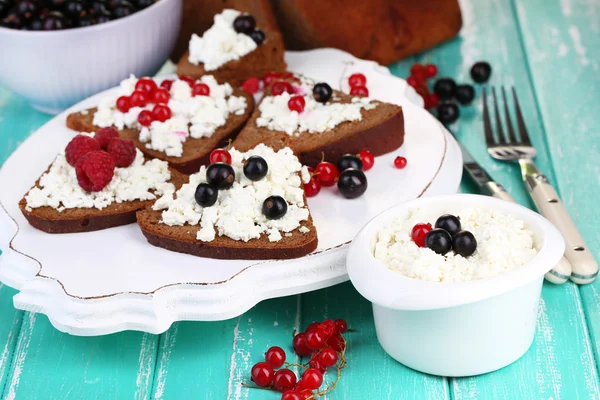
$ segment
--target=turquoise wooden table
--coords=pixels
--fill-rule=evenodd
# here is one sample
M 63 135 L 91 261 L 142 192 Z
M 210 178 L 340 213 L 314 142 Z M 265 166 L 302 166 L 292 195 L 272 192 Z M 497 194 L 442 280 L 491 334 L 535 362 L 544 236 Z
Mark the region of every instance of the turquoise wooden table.
M 570 283 L 560 286 L 544 285 L 535 342 L 526 355 L 515 364 L 494 373 L 472 378 L 449 379 L 419 374 L 386 357 L 376 340 L 370 305 L 347 283 L 320 291 L 263 302 L 237 319 L 208 323 L 179 322 L 159 337 L 134 331 L 93 338 L 67 336 L 53 328 L 46 317 L 14 310 L 12 300 L 15 291 L 0 284 L 0 399 L 279 399 L 275 393 L 245 389 L 239 384 L 248 380 L 250 368 L 270 345 L 290 345 L 292 331 L 325 317 L 344 318 L 358 331 L 349 335 L 348 364 L 336 389 L 327 398 L 340 399 L 600 399 L 600 385 L 598 377 L 600 336 L 600 281 L 582 288 Z M 410 65 L 417 60 L 438 63 L 441 73 L 468 82 L 468 68 L 474 61 L 488 60 L 494 68 L 491 83 L 517 86 L 527 123 L 539 156 L 536 162 L 558 189 L 567 208 L 595 255 L 600 258 L 600 212 L 597 205 L 600 191 L 600 0 L 463 0 L 464 27 L 460 37 L 419 56 L 390 66 L 393 73 L 406 78 Z M 532 207 L 515 166 L 490 160 L 484 148 L 480 107 L 463 110 L 463 117 L 451 128 L 488 170 L 520 203 Z M 23 139 L 48 120 L 48 116 L 32 110 L 24 100 L 0 88 L 0 161 L 4 161 Z M 475 191 L 467 182 L 462 185 L 462 191 Z

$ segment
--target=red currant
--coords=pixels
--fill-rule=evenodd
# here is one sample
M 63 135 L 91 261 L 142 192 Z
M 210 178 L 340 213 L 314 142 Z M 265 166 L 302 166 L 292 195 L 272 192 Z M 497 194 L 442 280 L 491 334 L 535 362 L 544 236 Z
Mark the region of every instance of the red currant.
M 295 374 L 291 370 L 287 369 L 281 369 L 275 373 L 273 382 L 273 386 L 275 390 L 282 392 L 293 389 L 297 382 L 297 378 Z
M 284 363 L 286 359 L 286 353 L 282 348 L 277 346 L 272 346 L 274 347 L 269 348 L 265 354 L 265 360 L 272 368 L 276 369 L 281 367 Z
M 338 359 L 338 355 L 336 351 L 332 348 L 331 347 L 327 347 L 321 351 L 319 355 L 319 361 L 320 365 L 322 365 L 326 367 L 331 367 L 335 365 L 337 363 Z
M 151 98 L 153 103 L 158 104 L 167 104 L 169 100 L 170 96 L 168 90 L 164 88 L 156 88 L 152 93 Z
M 309 368 L 303 372 L 300 383 L 302 383 L 301 387 L 304 388 L 314 390 L 318 389 L 322 385 L 323 381 L 323 374 L 318 370 L 314 368 Z
M 410 71 L 411 75 L 413 75 L 416 73 L 424 73 L 424 69 L 423 65 L 419 63 L 416 63 L 411 66 Z
M 425 75 L 427 78 L 431 78 L 436 76 L 438 72 L 438 69 L 436 65 L 432 64 L 427 64 L 424 69 Z
M 301 388 L 300 390 L 296 392 L 298 395 L 300 400 L 314 399 L 314 395 L 312 391 L 309 389 L 303 389 Z
M 310 324 L 309 324 L 305 332 L 308 332 L 313 331 L 318 329 L 320 324 L 319 322 L 314 322 Z
M 281 399 L 282 400 L 303 400 L 297 392 L 293 390 L 288 390 L 284 392 L 283 393 Z
M 422 84 L 426 83 L 427 79 L 424 70 L 419 70 L 421 71 L 418 71 L 411 73 L 411 75 L 418 84 Z
M 242 89 L 248 93 L 250 94 L 254 94 L 258 91 L 260 87 L 260 83 L 259 79 L 255 77 L 252 77 L 248 79 L 242 84 Z
M 122 96 L 118 98 L 116 102 L 116 106 L 118 110 L 124 113 L 128 112 L 131 107 L 130 100 L 131 99 L 127 96 Z
M 193 87 L 195 83 L 195 79 L 189 76 L 183 76 L 179 78 L 182 81 L 186 82 L 191 87 Z
M 138 121 L 141 125 L 146 127 L 150 125 L 154 120 L 154 118 L 152 112 L 148 110 L 142 110 L 138 115 Z
M 401 169 L 405 168 L 407 164 L 407 159 L 404 157 L 399 156 L 395 158 L 394 163 L 394 164 L 396 168 Z
M 265 74 L 263 78 L 265 85 L 270 85 L 273 81 L 274 80 L 280 76 L 280 75 L 278 72 L 274 71 L 270 71 Z
M 326 340 L 330 338 L 336 331 L 335 323 L 332 319 L 328 319 L 324 321 L 319 325 L 319 329 L 325 333 L 325 336 Z
M 316 350 L 320 348 L 325 344 L 326 338 L 325 334 L 322 330 L 319 329 L 315 330 L 306 332 L 305 337 L 305 342 L 307 347 L 312 350 Z
M 347 322 L 343 319 L 337 319 L 335 322 L 336 326 L 336 330 L 340 333 L 344 333 L 347 331 L 348 327 Z
M 411 237 L 413 241 L 417 246 L 422 248 L 425 247 L 425 240 L 427 235 L 432 229 L 432 224 L 428 224 L 420 223 L 415 225 L 412 229 L 411 233 Z
M 325 161 L 321 161 L 317 166 L 315 170 L 315 175 L 317 179 L 318 179 L 322 186 L 329 187 L 335 185 L 339 177 L 340 173 L 336 165 L 332 163 Z
M 325 373 L 326 369 L 326 367 L 320 363 L 320 353 L 313 353 L 309 362 L 309 366 L 318 370 L 323 373 Z
M 293 96 L 288 102 L 288 106 L 291 111 L 295 111 L 299 113 L 303 113 L 305 105 L 305 100 L 303 96 Z
M 152 93 L 153 90 L 157 88 L 157 86 L 155 82 L 150 78 L 145 77 L 147 78 L 143 78 L 139 79 L 135 86 L 135 90 L 138 90 L 146 92 L 148 94 Z
M 295 334 L 293 341 L 293 348 L 297 355 L 302 356 L 307 356 L 311 354 L 312 350 L 307 347 L 305 339 L 305 335 L 304 333 L 300 333 L 296 335 Z
M 345 341 L 343 337 L 340 333 L 336 333 L 338 334 L 334 334 L 327 342 L 327 345 L 334 349 L 335 351 L 340 352 L 344 351 L 346 346 L 346 345 Z
M 160 87 L 165 89 L 169 92 L 173 83 L 173 80 L 166 79 L 161 82 Z
M 356 87 L 352 87 L 350 91 L 350 95 L 357 96 L 362 96 L 367 97 L 369 96 L 369 92 L 367 88 L 364 86 L 354 86 Z
M 425 108 L 429 108 L 428 109 L 437 107 L 439 103 L 440 99 L 438 94 L 434 93 L 429 93 L 425 98 Z
M 269 387 L 273 384 L 274 376 L 274 372 L 272 368 L 265 362 L 259 362 L 252 367 L 251 374 L 251 380 L 257 385 L 261 387 Z
M 366 150 L 361 150 L 358 155 L 361 160 L 363 164 L 363 170 L 366 171 L 372 168 L 374 164 L 374 157 L 372 153 L 370 151 Z
M 210 90 L 209 86 L 203 83 L 196 83 L 192 88 L 192 95 L 195 96 L 209 96 L 210 94 Z
M 414 88 L 418 87 L 419 83 L 416 79 L 415 77 L 411 76 L 410 75 L 407 79 L 407 83 Z
M 313 197 L 317 195 L 320 192 L 321 188 L 321 184 L 320 184 L 318 179 L 314 178 L 310 178 L 312 179 L 307 183 L 303 185 L 306 197 Z
M 364 74 L 360 73 L 356 73 L 351 75 L 348 79 L 349 86 L 352 88 L 355 87 L 366 86 L 367 80 Z
M 219 162 L 228 163 L 226 164 L 231 164 L 232 160 L 231 155 L 228 151 L 228 150 L 222 148 L 218 148 L 213 150 L 210 154 L 209 159 L 210 163 L 213 164 Z
M 283 81 L 277 81 L 272 85 L 271 92 L 273 96 L 279 95 L 285 92 L 292 94 L 294 93 L 294 90 L 292 86 L 289 82 Z
M 147 105 L 149 101 L 149 94 L 144 91 L 136 90 L 131 94 L 130 99 L 130 103 L 131 107 L 143 107 Z
M 171 109 L 167 106 L 163 104 L 158 104 L 153 108 L 152 113 L 154 120 L 162 122 L 164 122 L 171 118 L 172 112 L 171 114 Z
M 429 94 L 429 92 L 426 86 L 422 85 L 420 85 L 415 89 L 416 91 L 423 99 L 425 101 Z

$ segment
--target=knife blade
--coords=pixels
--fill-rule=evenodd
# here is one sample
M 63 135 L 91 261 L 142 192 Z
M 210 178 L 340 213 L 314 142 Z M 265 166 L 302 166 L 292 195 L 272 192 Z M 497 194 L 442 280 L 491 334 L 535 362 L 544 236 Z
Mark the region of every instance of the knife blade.
M 474 158 L 464 146 L 457 140 L 456 140 L 461 150 L 463 159 L 463 167 L 472 179 L 478 186 L 483 193 L 497 198 L 516 203 L 516 201 L 502 186 L 494 181 L 485 170 Z M 546 280 L 556 284 L 561 284 L 566 282 L 570 277 L 572 269 L 571 264 L 563 257 L 555 267 L 545 275 Z

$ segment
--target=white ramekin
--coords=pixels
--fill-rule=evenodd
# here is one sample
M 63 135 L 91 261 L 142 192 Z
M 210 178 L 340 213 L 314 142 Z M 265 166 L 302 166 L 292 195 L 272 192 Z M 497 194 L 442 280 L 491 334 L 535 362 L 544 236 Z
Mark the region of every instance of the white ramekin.
M 0 85 L 24 97 L 38 110 L 49 113 L 57 113 L 93 94 L 116 85 L 130 74 L 141 76 L 153 75 L 164 64 L 173 48 L 178 34 L 181 21 L 182 0 L 159 0 L 155 4 L 128 17 L 93 26 L 57 31 L 23 31 L 0 27 L 0 53 L 2 57 L 0 64 Z
M 561 259 L 565 246 L 564 241 L 558 230 L 548 221 L 536 213 L 517 204 L 479 195 L 458 194 L 445 196 L 425 197 L 404 203 L 387 210 L 370 221 L 358 234 L 351 244 L 347 257 L 348 274 L 355 288 L 373 304 L 374 321 L 379 342 L 389 355 L 406 366 L 425 373 L 444 376 L 468 376 L 481 374 L 501 368 L 519 359 L 529 348 L 533 340 L 539 303 L 544 275 Z M 524 266 L 495 277 L 467 282 L 447 283 L 431 282 L 409 278 L 389 269 L 373 255 L 377 232 L 397 215 L 408 209 L 416 207 L 449 208 L 454 206 L 502 210 L 525 222 L 534 233 L 535 242 L 539 252 L 533 260 Z

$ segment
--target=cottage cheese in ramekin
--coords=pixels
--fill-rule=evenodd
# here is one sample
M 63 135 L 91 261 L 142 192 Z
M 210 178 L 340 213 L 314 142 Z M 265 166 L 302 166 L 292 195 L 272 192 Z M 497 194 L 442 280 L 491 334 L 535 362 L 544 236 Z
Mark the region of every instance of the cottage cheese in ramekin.
M 461 209 L 447 210 L 436 208 L 418 208 L 407 211 L 400 215 L 378 232 L 374 252 L 375 257 L 383 262 L 389 269 L 411 278 L 439 282 L 457 282 L 488 278 L 521 267 L 533 259 L 538 252 L 535 246 L 533 232 L 527 228 L 524 222 L 502 211 L 466 207 Z M 440 255 L 427 248 L 420 248 L 413 241 L 411 237 L 412 228 L 419 223 L 430 223 L 434 226 L 436 219 L 444 214 L 451 214 L 460 217 L 462 229 L 470 231 L 477 239 L 477 249 L 470 257 L 465 257 L 455 254 L 452 250 L 445 255 Z

